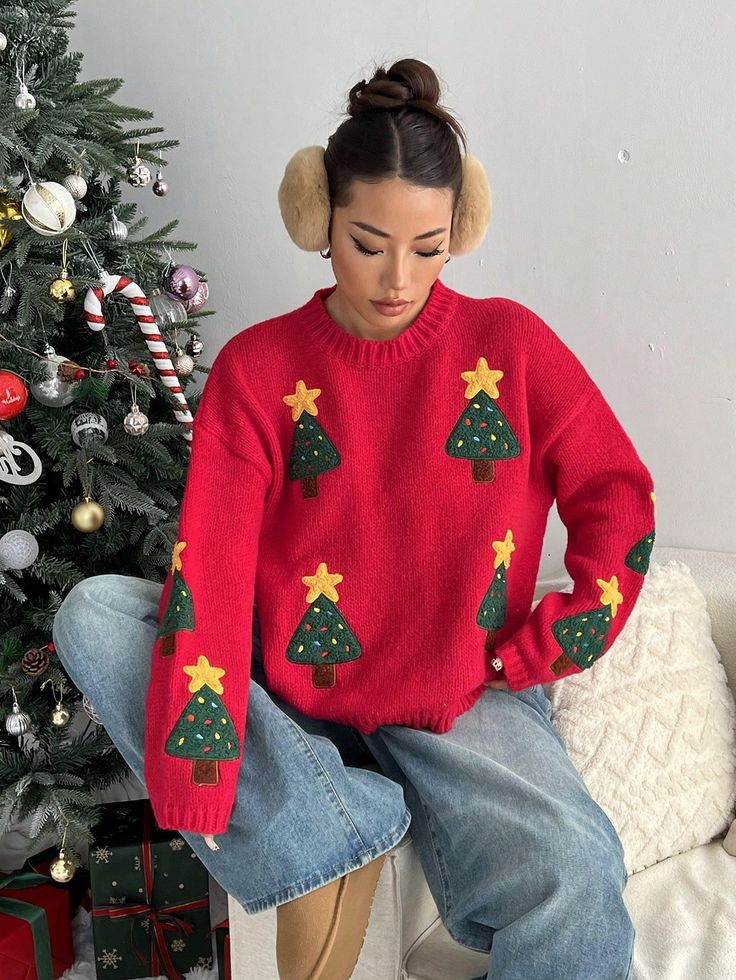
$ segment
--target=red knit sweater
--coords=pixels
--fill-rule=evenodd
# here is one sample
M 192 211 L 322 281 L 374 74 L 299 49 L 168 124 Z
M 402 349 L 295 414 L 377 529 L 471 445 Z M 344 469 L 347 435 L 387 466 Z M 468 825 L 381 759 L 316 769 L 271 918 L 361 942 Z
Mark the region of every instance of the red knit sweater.
M 146 706 L 145 780 L 156 816 L 162 827 L 214 834 L 226 831 L 247 736 L 253 604 L 258 607 L 266 680 L 271 691 L 306 715 L 355 726 L 365 734 L 390 723 L 444 732 L 485 693 L 484 681 L 498 677 L 492 658 L 501 657 L 511 690 L 554 681 L 593 666 L 611 645 L 632 613 L 648 566 L 655 533 L 653 479 L 603 395 L 575 355 L 541 318 L 513 299 L 463 296 L 437 279 L 418 318 L 397 337 L 382 341 L 354 337 L 333 321 L 322 302 L 336 287 L 319 288 L 302 307 L 244 329 L 225 344 L 212 366 L 199 406 L 176 546 L 163 593 Z M 569 537 L 565 560 L 575 591 L 549 594 L 531 611 L 549 509 L 555 500 Z

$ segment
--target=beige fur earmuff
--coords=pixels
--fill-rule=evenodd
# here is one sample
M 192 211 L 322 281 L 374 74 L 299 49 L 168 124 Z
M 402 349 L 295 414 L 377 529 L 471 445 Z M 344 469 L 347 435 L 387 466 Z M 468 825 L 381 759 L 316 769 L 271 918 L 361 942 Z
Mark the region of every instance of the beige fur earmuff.
M 288 162 L 278 190 L 278 199 L 282 217 L 289 235 L 298 248 L 307 251 L 321 251 L 329 247 L 328 232 L 330 217 L 330 204 L 327 174 L 324 162 L 324 147 L 317 145 L 299 149 Z M 492 207 L 491 191 L 485 171 L 479 159 L 466 153 L 462 158 L 463 177 L 461 189 L 453 216 L 449 252 L 454 255 L 465 254 L 477 248 L 484 239 L 490 219 Z

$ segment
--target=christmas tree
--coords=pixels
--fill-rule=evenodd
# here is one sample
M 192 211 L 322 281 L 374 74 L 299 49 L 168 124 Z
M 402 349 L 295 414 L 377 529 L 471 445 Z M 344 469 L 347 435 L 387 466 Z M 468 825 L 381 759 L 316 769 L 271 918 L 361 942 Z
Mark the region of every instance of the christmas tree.
M 362 649 L 352 630 L 336 605 L 340 598 L 335 587 L 344 579 L 340 573 L 329 573 L 326 562 L 320 562 L 314 576 L 303 576 L 302 582 L 309 587 L 306 599 L 309 607 L 296 629 L 287 647 L 286 656 L 289 661 L 298 664 L 312 665 L 312 681 L 315 688 L 330 688 L 336 685 L 336 665 L 353 661 L 362 656 Z
M 71 587 L 96 573 L 121 573 L 163 582 L 175 542 L 198 393 L 189 390 L 195 372 L 208 373 L 196 360 L 203 349 L 196 332 L 209 291 L 201 270 L 175 262 L 172 253 L 197 247 L 172 237 L 177 220 L 143 236 L 148 217 L 168 190 L 164 154 L 179 142 L 155 137 L 164 129 L 145 125 L 153 113 L 113 102 L 123 79 L 78 80 L 83 55 L 67 51 L 74 14 L 70 0 L 35 0 L 0 6 L 0 624 L 0 690 L 5 720 L 0 727 L 0 834 L 22 825 L 37 848 L 59 843 L 74 867 L 74 841 L 91 841 L 90 827 L 100 818 L 96 793 L 130 774 L 127 766 L 101 725 L 94 706 L 72 685 L 50 641 L 55 613 Z M 175 629 L 188 628 L 189 606 L 181 607 Z
M 225 673 L 225 669 L 211 666 L 206 656 L 200 654 L 196 665 L 187 665 L 182 668 L 191 678 L 189 689 L 193 696 L 183 710 L 166 743 L 165 750 L 170 755 L 193 760 L 191 780 L 194 785 L 217 785 L 219 781 L 219 761 L 238 760 L 240 751 L 240 745 L 234 724 L 220 696 L 224 689 L 220 679 Z
M 468 382 L 464 396 L 470 401 L 464 408 L 446 443 L 446 453 L 452 457 L 471 460 L 471 471 L 474 482 L 492 482 L 495 478 L 494 460 L 508 460 L 520 455 L 520 444 L 507 419 L 495 402 L 499 397 L 497 382 L 504 376 L 502 371 L 489 369 L 486 357 L 480 356 L 474 370 L 461 372 L 462 379 Z
M 320 388 L 308 389 L 302 379 L 299 379 L 293 394 L 283 396 L 283 401 L 291 408 L 292 416 L 295 426 L 289 470 L 289 478 L 294 481 L 302 480 L 302 494 L 305 499 L 318 497 L 318 475 L 327 472 L 340 464 L 341 458 L 336 448 L 316 418 L 318 414 L 316 399 L 321 393 Z

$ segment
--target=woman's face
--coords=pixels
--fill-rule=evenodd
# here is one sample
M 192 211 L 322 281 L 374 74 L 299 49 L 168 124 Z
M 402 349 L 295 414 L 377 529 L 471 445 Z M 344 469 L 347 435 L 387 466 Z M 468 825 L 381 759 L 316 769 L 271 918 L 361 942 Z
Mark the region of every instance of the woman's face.
M 332 210 L 330 230 L 330 252 L 337 287 L 326 302 L 328 313 L 348 332 L 367 339 L 388 339 L 401 333 L 418 316 L 427 300 L 432 285 L 440 273 L 448 256 L 452 217 L 452 190 L 415 187 L 398 177 L 375 184 L 357 180 L 352 183 L 352 200 L 349 206 Z M 389 315 L 378 308 L 373 302 L 388 299 L 404 299 L 409 303 L 396 315 Z

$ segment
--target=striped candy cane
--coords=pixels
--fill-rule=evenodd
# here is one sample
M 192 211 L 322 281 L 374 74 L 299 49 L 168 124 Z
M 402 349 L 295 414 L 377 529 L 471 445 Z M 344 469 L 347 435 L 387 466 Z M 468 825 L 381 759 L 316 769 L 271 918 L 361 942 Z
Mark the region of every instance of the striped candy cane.
M 150 308 L 149 301 L 137 283 L 127 277 L 111 275 L 103 271 L 100 285 L 89 289 L 85 297 L 84 308 L 85 320 L 92 331 L 101 331 L 105 326 L 105 320 L 102 313 L 102 302 L 107 295 L 114 292 L 120 292 L 130 303 L 152 357 L 161 381 L 174 395 L 180 406 L 173 409 L 175 416 L 184 428 L 183 434 L 191 449 L 193 419 L 183 393 L 179 379 Z

